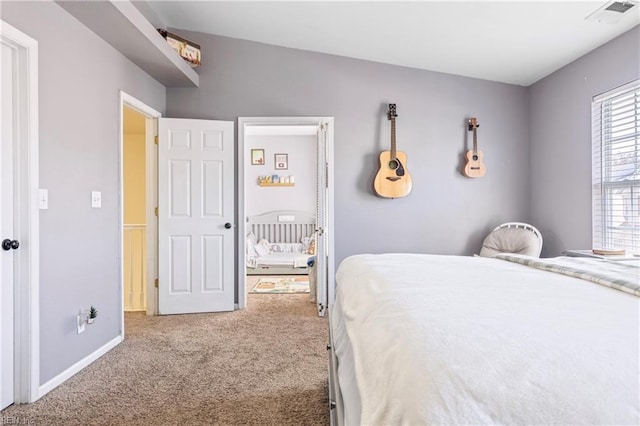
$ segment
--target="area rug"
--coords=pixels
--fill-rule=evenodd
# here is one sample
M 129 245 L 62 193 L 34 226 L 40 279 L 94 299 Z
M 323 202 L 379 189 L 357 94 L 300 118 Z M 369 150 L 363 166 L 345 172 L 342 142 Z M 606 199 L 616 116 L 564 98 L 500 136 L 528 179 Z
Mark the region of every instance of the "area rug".
M 250 291 L 249 293 L 261 293 L 265 294 L 284 293 L 309 293 L 310 291 L 308 276 L 294 276 L 290 277 L 263 277 L 259 279 L 255 285 Z

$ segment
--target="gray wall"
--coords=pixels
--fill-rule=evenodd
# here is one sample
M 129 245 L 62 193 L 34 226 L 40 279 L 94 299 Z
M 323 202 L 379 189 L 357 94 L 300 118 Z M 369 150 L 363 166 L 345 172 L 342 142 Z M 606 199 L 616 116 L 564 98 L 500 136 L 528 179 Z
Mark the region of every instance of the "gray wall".
M 120 334 L 121 304 L 118 228 L 119 214 L 118 198 L 119 184 L 119 90 L 123 90 L 161 112 L 165 106 L 165 88 L 120 54 L 53 2 L 0 2 L 1 18 L 38 41 L 39 52 L 40 186 L 49 190 L 49 209 L 40 211 L 40 294 L 41 384 L 46 382 Z M 88 308 L 92 304 L 99 310 L 99 319 L 81 335 L 76 334 L 75 317 L 80 307 Z M 91 209 L 90 203 L 90 190 L 102 190 L 102 209 Z
M 302 135 L 288 135 L 284 136 L 264 135 L 248 135 L 245 150 L 245 180 L 246 184 L 245 195 L 245 207 L 247 216 L 257 215 L 276 210 L 295 210 L 315 214 L 316 208 L 317 167 L 316 136 Z M 259 176 L 275 174 L 282 176 L 295 176 L 295 187 L 262 187 L 257 184 Z M 274 153 L 288 153 L 288 170 L 275 170 Z M 251 165 L 251 149 L 265 149 L 265 165 Z
M 575 61 L 533 85 L 529 89 L 531 120 L 531 219 L 540 229 L 544 238 L 543 256 L 556 256 L 566 249 L 591 249 L 591 97 L 629 82 L 640 77 L 640 27 L 636 27 L 626 33 Z
M 167 88 L 167 114 L 171 117 L 235 120 L 239 116 L 335 116 L 335 231 L 336 265 L 347 255 L 366 252 L 413 252 L 463 254 L 478 252 L 483 238 L 491 228 L 504 221 L 529 221 L 529 145 L 527 89 L 522 87 L 304 51 L 181 30 L 171 30 L 202 46 L 203 65 L 199 68 L 200 88 Z M 387 103 L 396 103 L 398 108 L 397 131 L 398 148 L 408 154 L 407 168 L 413 179 L 413 191 L 407 198 L 383 199 L 374 195 L 372 184 L 377 171 L 379 151 L 389 149 L 389 124 L 386 114 Z M 484 153 L 488 172 L 484 178 L 470 179 L 461 175 L 462 157 L 471 144 L 466 126 L 467 118 L 477 116 L 479 123 L 479 147 Z

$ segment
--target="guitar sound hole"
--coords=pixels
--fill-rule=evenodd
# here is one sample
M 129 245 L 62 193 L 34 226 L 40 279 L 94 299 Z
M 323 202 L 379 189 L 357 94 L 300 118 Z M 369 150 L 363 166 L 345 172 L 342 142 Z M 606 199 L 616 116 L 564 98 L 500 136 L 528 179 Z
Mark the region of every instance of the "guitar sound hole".
M 397 160 L 390 160 L 388 164 L 390 169 L 394 170 L 398 168 L 399 164 Z
M 473 155 L 473 161 L 477 161 L 479 157 L 477 156 L 479 155 Z

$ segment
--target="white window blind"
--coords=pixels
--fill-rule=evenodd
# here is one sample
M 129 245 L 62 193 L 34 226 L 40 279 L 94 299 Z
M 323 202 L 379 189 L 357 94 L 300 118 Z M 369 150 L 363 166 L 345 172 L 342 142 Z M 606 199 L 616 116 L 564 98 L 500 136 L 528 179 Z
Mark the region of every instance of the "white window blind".
M 595 97 L 592 102 L 592 200 L 593 248 L 610 249 L 625 249 L 627 254 L 640 253 L 640 79 L 631 83 Z

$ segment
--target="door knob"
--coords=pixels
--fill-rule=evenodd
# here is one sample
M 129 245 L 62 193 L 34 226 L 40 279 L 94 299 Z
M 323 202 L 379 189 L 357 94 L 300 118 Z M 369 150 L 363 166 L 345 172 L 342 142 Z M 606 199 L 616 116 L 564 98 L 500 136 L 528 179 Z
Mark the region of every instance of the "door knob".
M 3 250 L 7 251 L 11 249 L 17 249 L 19 246 L 19 242 L 16 240 L 4 239 L 1 244 Z
M 232 224 L 227 222 L 227 224 L 226 222 L 224 226 L 227 230 L 228 229 L 232 228 Z

